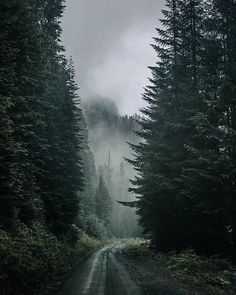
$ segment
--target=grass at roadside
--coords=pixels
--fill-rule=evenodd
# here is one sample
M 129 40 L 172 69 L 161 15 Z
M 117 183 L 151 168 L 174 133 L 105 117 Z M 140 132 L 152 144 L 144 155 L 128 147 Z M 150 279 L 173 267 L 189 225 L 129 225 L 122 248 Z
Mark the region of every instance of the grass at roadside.
M 195 254 L 194 251 L 190 250 L 180 253 L 156 253 L 149 248 L 148 244 L 145 240 L 135 239 L 126 240 L 123 252 L 124 254 L 133 259 L 149 263 L 154 267 L 164 272 L 169 277 L 196 292 L 190 294 L 210 294 L 215 295 L 236 294 L 236 265 L 229 261 L 229 260 L 218 257 L 214 257 L 208 258 Z

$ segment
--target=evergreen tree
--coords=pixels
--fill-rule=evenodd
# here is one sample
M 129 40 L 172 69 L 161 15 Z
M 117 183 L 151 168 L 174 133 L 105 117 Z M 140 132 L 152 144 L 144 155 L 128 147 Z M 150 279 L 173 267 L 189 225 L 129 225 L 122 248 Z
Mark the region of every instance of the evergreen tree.
M 78 214 L 79 206 L 79 200 L 78 193 L 83 187 L 83 181 L 81 155 L 80 151 L 82 142 L 80 127 L 81 113 L 77 93 L 77 88 L 74 82 L 74 72 L 72 67 L 62 58 L 57 67 L 57 71 L 53 73 L 54 77 L 52 81 L 51 91 L 51 97 L 54 97 L 54 100 L 51 111 L 47 113 L 47 129 L 45 135 L 47 141 L 48 147 L 46 154 L 47 158 L 43 167 L 44 174 L 40 178 L 41 185 L 43 188 L 43 199 L 45 207 L 45 214 L 47 223 L 53 232 L 60 235 L 68 231 Z
M 62 272 L 60 258 L 65 260 L 72 255 L 72 247 L 68 244 L 78 240 L 78 236 L 73 224 L 79 213 L 79 200 L 78 193 L 83 187 L 83 182 L 81 122 L 82 116 L 73 66 L 71 61 L 67 62 L 63 54 L 63 48 L 60 41 L 61 29 L 60 19 L 64 9 L 63 0 L 11 0 L 0 2 L 0 152 L 0 233 L 1 245 L 0 250 L 1 264 L 0 269 L 1 291 L 5 294 L 27 294 L 38 293 L 56 272 Z
M 6 110 L 3 103 L 7 103 L 8 128 L 5 129 L 11 134 L 2 142 L 8 145 L 8 151 L 2 151 L 2 155 L 7 159 L 8 171 L 7 181 L 11 182 L 11 191 L 3 192 L 4 201 L 2 205 L 12 212 L 16 212 L 14 214 L 17 219 L 26 223 L 30 223 L 36 216 L 41 207 L 39 197 L 38 189 L 34 177 L 34 173 L 35 167 L 32 158 L 33 153 L 30 150 L 30 146 L 36 145 L 36 135 L 34 131 L 34 126 L 41 124 L 36 112 L 36 107 L 38 102 L 37 95 L 38 88 L 37 79 L 40 74 L 40 58 L 41 32 L 39 26 L 39 21 L 40 17 L 33 2 L 29 1 L 10 1 L 1 4 L 1 20 L 3 29 L 2 34 L 3 41 L 0 54 L 4 55 L 3 62 L 4 80 L 1 86 L 1 94 L 5 97 L 1 100 L 3 104 L 2 107 Z M 13 126 L 10 131 L 8 126 Z M 3 172 L 3 177 L 7 176 Z M 11 151 L 9 155 L 9 148 Z
M 186 159 L 183 164 L 182 171 L 181 180 L 183 187 L 181 191 L 181 198 L 190 205 L 189 210 L 193 226 L 191 228 L 191 246 L 198 251 L 209 254 L 223 251 L 228 252 L 229 248 L 228 217 L 225 210 L 226 198 L 224 192 L 223 173 L 225 166 L 224 156 L 221 152 L 221 139 L 222 133 L 219 127 L 219 121 L 220 115 L 217 99 L 215 92 L 219 84 L 218 76 L 219 54 L 219 45 L 217 33 L 213 31 L 212 6 L 208 6 L 209 3 L 205 3 L 201 29 L 199 39 L 201 41 L 198 62 L 197 90 L 193 102 L 195 101 L 195 111 L 190 118 L 189 124 L 193 127 L 193 133 L 186 144 Z
M 163 250 L 188 248 L 192 247 L 199 252 L 207 254 L 218 253 L 229 253 L 230 245 L 234 244 L 234 229 L 235 203 L 234 158 L 235 134 L 234 130 L 235 88 L 235 1 L 206 1 L 202 2 L 197 0 L 173 1 L 167 0 L 167 10 L 163 11 L 165 19 L 161 21 L 165 29 L 158 29 L 158 37 L 154 46 L 158 56 L 157 66 L 151 68 L 152 72 L 151 86 L 147 86 L 144 98 L 149 106 L 142 110 L 145 117 L 140 121 L 141 129 L 138 133 L 143 140 L 139 145 L 131 145 L 137 157 L 131 162 L 135 167 L 138 173 L 132 190 L 139 195 L 139 200 L 136 204 L 141 218 L 141 223 L 147 232 L 151 233 L 153 244 L 158 248 Z
M 163 11 L 165 18 L 162 22 L 164 29 L 157 29 L 159 37 L 155 38 L 156 44 L 153 46 L 157 53 L 158 57 L 158 61 L 156 66 L 151 68 L 153 77 L 150 80 L 152 85 L 147 87 L 144 96 L 144 100 L 148 103 L 148 107 L 141 111 L 146 116 L 140 120 L 141 130 L 138 134 L 145 140 L 137 146 L 131 145 L 137 157 L 132 162 L 139 174 L 133 184 L 137 187 L 132 189 L 139 197 L 138 208 L 138 212 L 141 216 L 140 221 L 145 230 L 151 233 L 153 242 L 158 248 L 163 250 L 183 247 L 184 236 L 183 211 L 184 209 L 181 203 L 177 201 L 176 195 L 180 188 L 177 179 L 181 172 L 181 165 L 184 156 L 183 151 L 183 138 L 188 132 L 183 124 L 182 120 L 180 94 L 182 90 L 180 78 L 183 78 L 179 73 L 185 70 L 181 63 L 180 46 L 180 10 L 179 1 L 167 1 L 167 6 L 168 10 Z
M 17 175 L 18 171 L 18 164 L 14 162 L 14 157 L 17 153 L 15 146 L 15 141 L 12 135 L 13 131 L 13 123 L 9 114 L 9 110 L 11 107 L 13 102 L 10 96 L 13 85 L 14 69 L 14 55 L 11 50 L 9 36 L 10 15 L 8 7 L 10 6 L 5 3 L 0 3 L 0 24 L 1 28 L 0 37 L 0 106 L 0 123 L 1 127 L 0 132 L 0 194 L 0 214 L 1 218 L 0 223 L 2 228 L 12 228 L 12 224 L 8 224 L 8 220 L 12 223 L 16 216 L 16 205 L 15 201 L 16 193 L 13 187 L 14 181 L 14 169 Z M 18 184 L 18 189 L 20 189 L 21 183 Z M 9 164 L 9 163 L 11 163 L 11 168 Z
M 85 183 L 83 191 L 80 195 L 81 199 L 81 211 L 83 211 L 83 214 L 87 215 L 96 213 L 95 212 L 95 195 L 97 178 L 95 165 L 94 156 L 89 146 L 89 139 L 87 125 L 84 118 L 82 119 L 83 133 L 83 137 L 82 156 L 83 170 L 85 178 Z
M 1 180 L 0 188 L 1 194 L 1 221 L 2 227 L 16 227 L 22 222 L 29 225 L 35 220 L 46 221 L 51 230 L 58 234 L 67 232 L 74 219 L 78 214 L 79 205 L 78 192 L 83 186 L 82 168 L 80 151 L 81 145 L 80 125 L 81 115 L 77 93 L 77 87 L 74 81 L 74 71 L 71 63 L 67 63 L 62 54 L 63 49 L 60 43 L 61 26 L 59 21 L 64 8 L 63 1 L 46 1 L 19 0 L 1 3 L 1 39 L 0 54 L 2 58 L 0 62 L 1 80 L 1 122 L 3 126 L 1 130 Z
M 221 164 L 220 168 L 221 172 L 221 190 L 225 200 L 224 209 L 227 215 L 227 227 L 232 233 L 233 254 L 235 251 L 236 240 L 235 219 L 236 213 L 235 209 L 236 207 L 235 198 L 236 194 L 235 185 L 235 149 L 236 143 L 235 138 L 236 99 L 235 101 L 236 89 L 235 71 L 236 69 L 236 13 L 236 4 L 234 0 L 227 1 L 215 0 L 210 2 L 214 12 L 212 19 L 214 26 L 210 29 L 217 38 L 217 45 L 215 49 L 218 54 L 218 60 L 214 63 L 217 75 L 214 75 L 215 85 L 212 83 L 215 87 L 213 91 L 214 95 L 214 109 L 217 111 L 218 127 L 221 132 L 220 140 Z
M 165 29 L 158 29 L 158 37 L 154 46 L 158 56 L 157 66 L 151 68 L 153 77 L 150 81 L 152 85 L 147 87 L 143 98 L 148 102 L 148 107 L 142 110 L 145 116 L 141 121 L 142 131 L 137 133 L 145 140 L 137 146 L 132 146 L 137 158 L 132 162 L 138 172 L 138 176 L 133 183 L 136 187 L 131 189 L 139 195 L 138 211 L 141 216 L 141 223 L 145 230 L 151 233 L 154 245 L 163 250 L 188 248 L 192 247 L 199 251 L 207 253 L 221 249 L 227 245 L 226 223 L 218 218 L 223 214 L 219 210 L 224 203 L 221 198 L 217 202 L 213 202 L 215 186 L 219 183 L 219 177 L 215 176 L 216 160 L 219 155 L 219 150 L 216 144 L 217 129 L 210 124 L 206 111 L 207 105 L 204 88 L 205 82 L 202 77 L 204 76 L 203 51 L 204 38 L 203 31 L 203 7 L 201 2 L 194 0 L 184 1 L 167 1 L 167 10 L 163 11 L 165 18 L 161 21 Z
M 109 194 L 108 190 L 105 183 L 102 174 L 99 179 L 99 183 L 95 198 L 96 202 L 96 214 L 98 217 L 100 219 L 104 221 L 106 225 L 109 223 L 109 218 L 111 214 L 112 204 Z

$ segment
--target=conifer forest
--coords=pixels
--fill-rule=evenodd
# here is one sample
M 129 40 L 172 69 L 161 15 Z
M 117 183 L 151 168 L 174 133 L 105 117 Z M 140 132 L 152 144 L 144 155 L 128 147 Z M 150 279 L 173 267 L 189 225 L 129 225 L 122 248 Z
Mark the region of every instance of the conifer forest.
M 217 295 L 236 294 L 236 0 L 90 0 L 0 0 L 0 295 Z

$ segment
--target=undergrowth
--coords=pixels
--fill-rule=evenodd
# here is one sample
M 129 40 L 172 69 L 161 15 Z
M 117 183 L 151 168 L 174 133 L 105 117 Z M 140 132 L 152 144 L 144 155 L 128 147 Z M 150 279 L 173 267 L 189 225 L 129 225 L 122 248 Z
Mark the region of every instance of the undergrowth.
M 77 232 L 78 240 L 73 246 L 69 243 L 63 242 L 58 239 L 52 234 L 47 231 L 41 224 L 34 224 L 31 228 L 23 227 L 17 235 L 13 237 L 9 235 L 4 231 L 0 231 L 0 295 L 31 295 L 54 294 L 58 288 L 63 278 L 66 274 L 70 273 L 73 268 L 77 266 L 80 260 L 91 251 L 101 246 L 101 242 L 89 237 L 83 232 Z
M 149 246 L 148 241 L 137 239 L 126 240 L 123 253 L 133 259 L 137 259 L 146 262 L 152 263 L 154 267 L 165 272 L 168 276 L 180 282 L 186 286 L 204 291 L 198 294 L 236 294 L 236 265 L 231 262 L 230 260 L 215 256 L 210 258 L 198 255 L 193 250 L 188 250 L 181 253 L 177 253 L 173 252 L 167 253 L 154 252 Z

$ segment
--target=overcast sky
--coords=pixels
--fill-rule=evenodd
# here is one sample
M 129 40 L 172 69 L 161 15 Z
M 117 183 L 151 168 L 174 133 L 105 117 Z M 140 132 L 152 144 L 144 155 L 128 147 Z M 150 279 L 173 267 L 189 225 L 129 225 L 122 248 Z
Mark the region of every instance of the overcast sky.
M 65 45 L 67 55 L 73 57 L 78 82 L 80 87 L 80 95 L 83 100 L 90 99 L 94 96 L 101 96 L 110 98 L 116 101 L 121 113 L 125 113 L 132 114 L 138 111 L 143 104 L 141 97 L 143 91 L 143 87 L 148 83 L 146 78 L 151 75 L 146 66 L 154 64 L 156 58 L 153 49 L 148 45 L 152 43 L 152 37 L 155 36 L 155 29 L 158 25 L 164 0 L 66 0 L 67 5 L 63 20 L 63 44 Z

